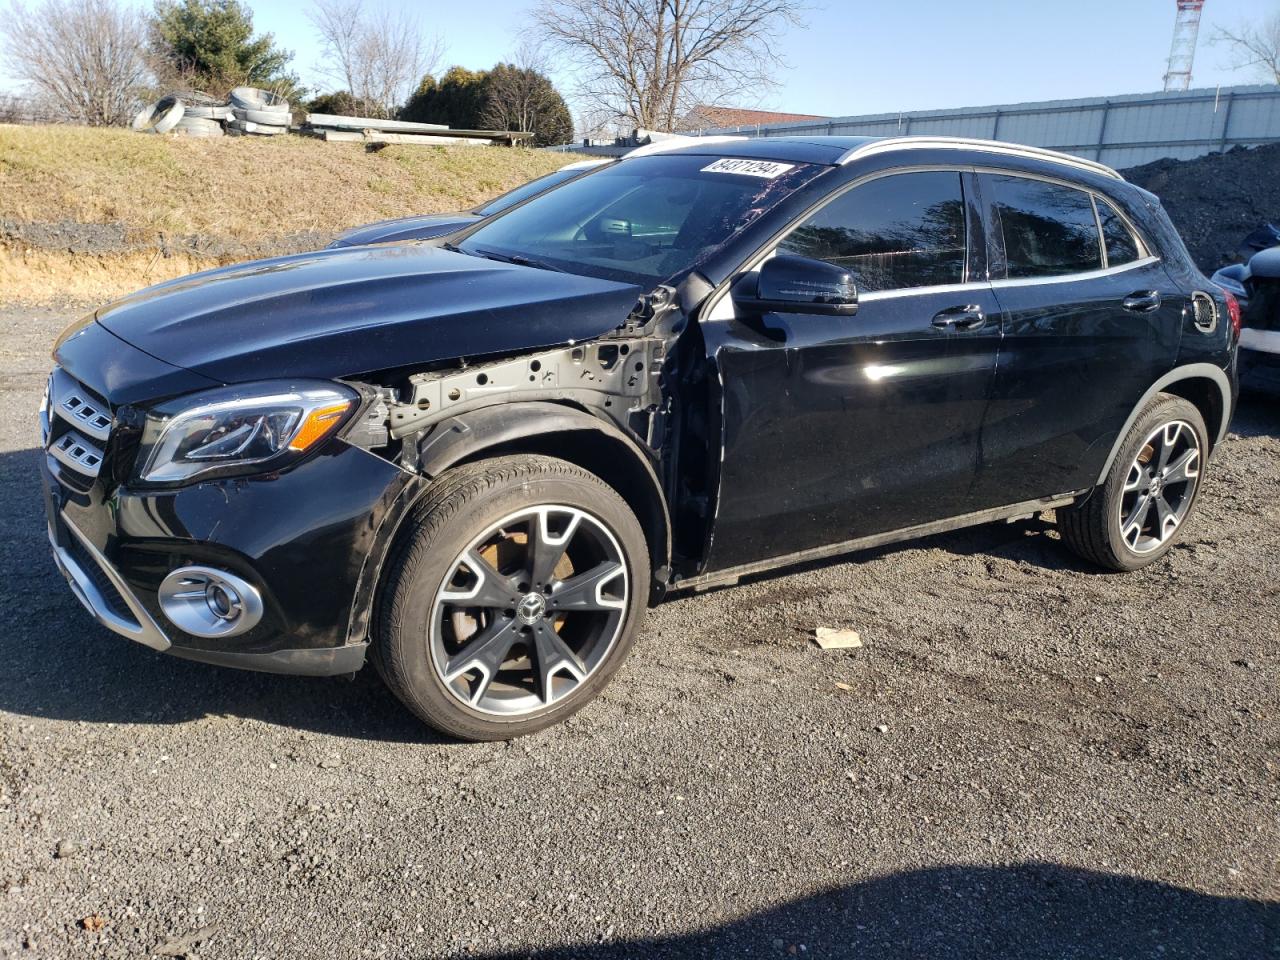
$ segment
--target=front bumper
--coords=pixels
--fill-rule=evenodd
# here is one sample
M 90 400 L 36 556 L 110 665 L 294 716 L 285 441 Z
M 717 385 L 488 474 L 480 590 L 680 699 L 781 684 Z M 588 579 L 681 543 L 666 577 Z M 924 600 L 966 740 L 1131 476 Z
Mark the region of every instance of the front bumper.
M 308 675 L 343 675 L 360 669 L 366 656 L 368 615 L 379 560 L 413 479 L 370 453 L 336 442 L 331 451 L 280 475 L 200 484 L 169 491 L 141 492 L 119 486 L 108 492 L 100 484 L 85 493 L 59 481 L 60 464 L 49 455 L 41 467 L 50 542 L 56 564 L 76 596 L 97 621 L 114 632 L 157 651 L 212 664 L 268 672 Z M 171 570 L 195 563 L 230 571 L 253 583 L 262 592 L 267 609 L 260 624 L 242 635 L 223 639 L 194 637 L 167 620 L 157 598 L 159 584 Z

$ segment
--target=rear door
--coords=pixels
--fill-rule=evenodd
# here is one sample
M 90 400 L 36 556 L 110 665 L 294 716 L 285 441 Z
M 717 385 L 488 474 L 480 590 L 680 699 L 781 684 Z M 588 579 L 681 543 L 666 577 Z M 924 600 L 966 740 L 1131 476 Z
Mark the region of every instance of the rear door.
M 1001 312 L 1003 341 L 990 405 L 984 425 L 979 499 L 991 505 L 1010 504 L 1093 487 L 1123 423 L 1150 385 L 1172 365 L 1177 354 L 1182 297 L 1148 244 L 1114 205 L 1101 196 L 1062 182 L 1022 175 L 983 173 L 978 180 L 988 214 L 992 284 Z
M 886 174 L 854 186 L 791 230 L 777 251 L 836 263 L 852 272 L 860 289 L 857 315 L 768 314 L 761 318 L 712 315 L 702 326 L 723 387 L 724 444 L 718 509 L 709 567 L 721 569 L 953 516 L 971 510 L 971 489 L 978 466 L 979 434 L 999 345 L 998 310 L 986 279 L 978 207 L 971 204 L 971 176 L 956 169 Z

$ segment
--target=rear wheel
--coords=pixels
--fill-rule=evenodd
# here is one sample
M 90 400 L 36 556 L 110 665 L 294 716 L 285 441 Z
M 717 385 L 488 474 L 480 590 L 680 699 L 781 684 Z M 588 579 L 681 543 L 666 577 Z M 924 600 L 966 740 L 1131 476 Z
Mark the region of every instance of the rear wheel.
M 1105 480 L 1082 504 L 1057 510 L 1057 524 L 1063 540 L 1075 553 L 1101 566 L 1120 571 L 1137 570 L 1164 556 L 1179 538 L 1199 492 L 1201 476 L 1209 448 L 1208 435 L 1203 419 L 1196 406 L 1182 398 L 1162 393 L 1152 400 L 1130 429 Z
M 424 721 L 451 735 L 470 740 L 503 739 L 532 732 L 563 719 L 599 693 L 629 652 L 648 595 L 649 557 L 639 522 L 618 494 L 594 475 L 562 460 L 522 455 L 472 464 L 447 474 L 416 509 L 391 558 L 377 617 L 375 664 L 392 691 Z

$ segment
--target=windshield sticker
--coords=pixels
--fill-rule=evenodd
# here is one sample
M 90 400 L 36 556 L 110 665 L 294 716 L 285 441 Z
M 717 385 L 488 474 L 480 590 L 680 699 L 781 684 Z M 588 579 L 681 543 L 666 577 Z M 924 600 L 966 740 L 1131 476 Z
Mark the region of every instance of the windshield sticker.
M 717 160 L 704 168 L 699 172 L 710 173 L 725 173 L 757 177 L 767 179 L 773 179 L 793 169 L 795 164 L 768 161 L 724 158 Z

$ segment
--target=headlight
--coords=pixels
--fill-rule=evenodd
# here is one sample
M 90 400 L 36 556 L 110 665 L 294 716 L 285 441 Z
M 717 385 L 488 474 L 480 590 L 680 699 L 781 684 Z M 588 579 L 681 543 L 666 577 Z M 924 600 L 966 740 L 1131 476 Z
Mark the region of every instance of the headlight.
M 335 383 L 279 381 L 223 388 L 176 400 L 148 412 L 144 426 L 136 478 L 142 482 L 168 484 L 187 482 L 199 478 L 278 469 L 301 457 L 336 430 L 359 403 L 357 392 Z

